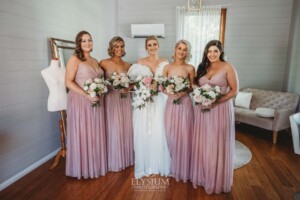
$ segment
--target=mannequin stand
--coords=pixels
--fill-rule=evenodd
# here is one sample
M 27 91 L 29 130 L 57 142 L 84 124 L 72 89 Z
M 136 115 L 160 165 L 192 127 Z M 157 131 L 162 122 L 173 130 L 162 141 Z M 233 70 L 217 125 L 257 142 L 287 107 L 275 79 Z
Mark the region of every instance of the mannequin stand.
M 66 136 L 66 126 L 65 119 L 66 119 L 65 115 L 65 111 L 61 110 L 60 112 L 61 118 L 59 121 L 60 136 L 61 142 L 61 148 L 57 154 L 55 158 L 54 162 L 50 168 L 48 169 L 52 170 L 58 165 L 60 158 L 60 157 L 65 158 L 66 156 L 65 140 Z

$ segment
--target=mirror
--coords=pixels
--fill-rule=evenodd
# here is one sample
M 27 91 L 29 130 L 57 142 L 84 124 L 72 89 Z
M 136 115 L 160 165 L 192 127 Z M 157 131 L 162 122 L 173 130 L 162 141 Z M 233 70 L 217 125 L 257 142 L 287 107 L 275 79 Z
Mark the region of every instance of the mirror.
M 52 54 L 52 59 L 58 59 L 60 60 L 60 64 L 62 68 L 66 68 L 66 64 L 70 56 L 73 55 L 75 47 L 75 42 L 67 40 L 60 39 L 54 38 L 50 38 L 50 43 Z

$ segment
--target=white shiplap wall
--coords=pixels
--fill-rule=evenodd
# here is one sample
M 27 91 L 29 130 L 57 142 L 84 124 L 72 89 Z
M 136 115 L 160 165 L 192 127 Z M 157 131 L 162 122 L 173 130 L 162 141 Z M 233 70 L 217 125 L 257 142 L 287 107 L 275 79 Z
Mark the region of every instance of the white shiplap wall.
M 225 37 L 225 51 L 228 61 L 232 63 L 238 71 L 241 87 L 254 87 L 278 90 L 282 90 L 283 87 L 288 40 L 291 16 L 293 0 L 255 0 L 251 1 L 243 0 L 204 0 L 203 5 L 215 4 L 222 5 L 228 8 L 227 15 L 227 21 Z M 141 0 L 123 0 L 118 2 L 118 34 L 125 38 L 127 54 L 127 59 L 131 62 L 135 62 L 137 58 L 147 55 L 144 49 L 144 39 L 136 39 L 130 38 L 130 24 L 135 23 L 164 23 L 166 27 L 166 39 L 160 39 L 161 47 L 161 56 L 171 60 L 171 57 L 175 42 L 175 7 L 178 5 L 182 6 L 187 4 L 187 0 L 166 0 L 162 1 L 156 0 L 151 1 Z
M 294 3 L 294 11 L 291 31 L 290 38 L 290 42 L 289 49 L 290 47 L 290 52 L 288 56 L 289 59 L 287 63 L 289 64 L 288 88 L 288 91 L 293 92 L 300 94 L 300 2 L 299 0 L 295 0 Z
M 63 1 L 55 0 L 50 1 L 42 0 L 5 0 L 0 2 L 0 85 L 1 83 L 0 92 L 1 96 L 0 103 L 0 184 L 57 149 L 60 145 L 58 125 L 59 114 L 55 112 L 48 112 L 47 107 L 48 89 L 41 76 L 40 71 L 48 66 L 50 62 L 51 54 L 49 43 L 49 38 L 53 37 L 70 40 L 74 40 L 77 33 L 82 30 L 87 30 L 92 34 L 94 41 L 94 47 L 93 56 L 99 59 L 106 56 L 106 50 L 107 42 L 116 32 L 116 1 L 103 1 L 91 0 L 87 1 L 73 0 L 67 0 Z
M 145 39 L 141 38 L 131 38 L 130 27 L 131 24 L 152 23 L 161 23 L 165 24 L 165 28 L 166 36 L 164 39 L 159 39 L 160 45 L 160 56 L 166 58 L 170 61 L 175 43 L 175 9 L 176 5 L 184 5 L 183 0 L 154 0 L 150 1 L 140 0 L 118 0 L 118 32 L 120 36 L 124 38 L 126 44 L 126 48 L 127 54 L 125 59 L 132 63 L 136 62 L 137 59 L 147 55 L 145 48 Z
M 287 56 L 288 40 L 293 0 L 284 1 L 278 0 L 267 0 L 261 1 L 257 0 L 251 1 L 244 1 L 234 0 L 229 2 L 228 14 L 225 41 L 225 50 L 229 61 L 234 64 L 239 74 L 240 84 L 241 87 L 253 87 L 277 90 L 283 90 L 284 78 L 285 71 L 287 66 L 285 65 Z

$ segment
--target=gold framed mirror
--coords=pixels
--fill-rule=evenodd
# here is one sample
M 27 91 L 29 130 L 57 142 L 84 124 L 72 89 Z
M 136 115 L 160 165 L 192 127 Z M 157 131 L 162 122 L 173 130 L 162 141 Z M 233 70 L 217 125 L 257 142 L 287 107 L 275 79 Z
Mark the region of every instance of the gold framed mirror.
M 70 56 L 73 55 L 75 47 L 75 43 L 76 42 L 67 40 L 55 38 L 50 38 L 50 45 L 52 53 L 52 59 L 58 59 L 60 60 L 60 64 L 62 68 L 66 68 L 66 64 Z

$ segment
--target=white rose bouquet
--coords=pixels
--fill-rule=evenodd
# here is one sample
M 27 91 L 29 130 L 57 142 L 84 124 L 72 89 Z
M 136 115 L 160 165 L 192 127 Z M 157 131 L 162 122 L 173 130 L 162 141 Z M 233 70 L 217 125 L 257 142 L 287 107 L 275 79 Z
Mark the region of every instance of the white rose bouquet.
M 129 78 L 128 74 L 124 73 L 120 73 L 114 72 L 110 77 L 108 80 L 109 83 L 114 89 L 119 90 L 124 89 L 128 89 L 129 87 L 130 82 L 131 82 Z M 121 98 L 126 98 L 128 94 L 122 93 L 120 95 Z
M 209 84 L 205 84 L 203 85 L 195 88 L 192 93 L 193 99 L 196 105 L 201 104 L 203 108 L 202 111 L 208 111 L 210 110 L 209 106 L 213 103 L 219 98 L 221 97 L 220 88 L 219 86 L 212 86 Z
M 134 108 L 138 108 L 140 109 L 144 107 L 146 103 L 146 102 L 153 101 L 152 96 L 157 95 L 158 93 L 158 84 L 156 80 L 151 77 L 148 77 L 136 76 L 134 80 L 131 80 L 135 83 L 134 88 L 133 98 L 133 102 L 132 104 Z
M 190 87 L 190 82 L 188 78 L 184 78 L 179 76 L 173 76 L 171 77 L 166 79 L 162 84 L 165 89 L 167 93 L 172 95 L 173 94 L 187 91 Z M 173 100 L 173 104 L 181 104 L 181 100 L 180 98 L 178 99 Z
M 84 88 L 83 88 L 86 93 L 90 95 L 90 97 L 98 97 L 107 93 L 108 91 L 107 86 L 108 84 L 102 77 L 100 78 L 89 79 L 84 82 Z M 92 107 L 99 105 L 99 102 L 95 103 L 92 103 Z

